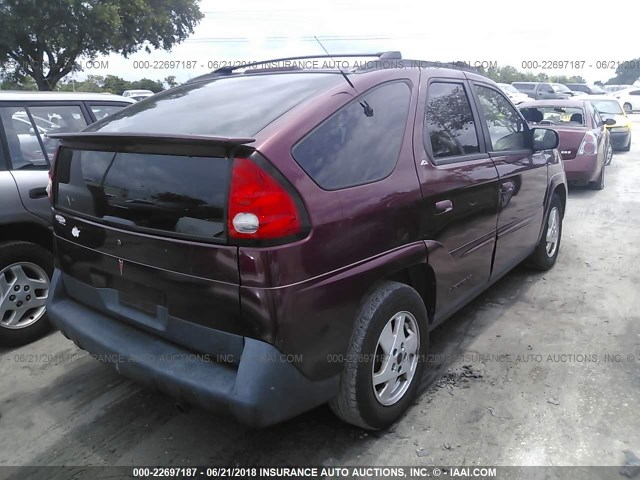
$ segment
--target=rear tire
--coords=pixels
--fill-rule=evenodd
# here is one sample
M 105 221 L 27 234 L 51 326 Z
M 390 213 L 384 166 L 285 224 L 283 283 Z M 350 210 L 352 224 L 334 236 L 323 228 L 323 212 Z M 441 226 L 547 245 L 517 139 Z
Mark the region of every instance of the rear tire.
M 551 201 L 545 221 L 545 228 L 539 243 L 534 252 L 529 258 L 527 264 L 532 268 L 543 271 L 548 270 L 554 266 L 559 252 L 562 234 L 562 228 L 563 210 L 562 203 L 558 194 L 554 194 Z
M 607 148 L 607 150 L 605 164 L 607 166 L 611 164 L 613 157 L 613 147 L 610 142 Z
M 384 429 L 399 419 L 406 411 L 415 397 L 421 380 L 424 367 L 423 361 L 428 351 L 428 318 L 423 300 L 415 290 L 404 284 L 388 281 L 382 284 L 364 300 L 358 315 L 340 381 L 338 395 L 329 404 L 334 413 L 345 422 L 370 430 Z
M 595 181 L 591 182 L 589 182 L 589 186 L 591 189 L 598 190 L 603 190 L 605 186 L 605 167 L 604 164 L 601 168 L 600 173 L 598 177 Z
M 45 302 L 50 290 L 50 282 L 54 266 L 52 253 L 38 245 L 32 243 L 19 241 L 0 243 L 0 345 L 7 346 L 19 346 L 32 342 L 47 333 L 51 328 L 47 318 Z

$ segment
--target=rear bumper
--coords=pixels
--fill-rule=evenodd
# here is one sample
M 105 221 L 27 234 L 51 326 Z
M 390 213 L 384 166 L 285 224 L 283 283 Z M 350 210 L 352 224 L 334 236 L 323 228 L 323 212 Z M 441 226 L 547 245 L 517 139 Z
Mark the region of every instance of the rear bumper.
M 572 182 L 586 182 L 593 181 L 599 173 L 600 166 L 597 159 L 597 154 L 591 155 L 578 155 L 573 159 L 567 160 L 563 159 L 564 170 L 565 170 L 567 181 Z
M 614 150 L 624 149 L 629 143 L 631 138 L 631 134 L 629 130 L 625 132 L 610 132 L 610 141 Z
M 263 427 L 285 420 L 328 401 L 337 393 L 338 376 L 321 381 L 312 381 L 303 376 L 287 357 L 270 344 L 245 337 L 240 359 L 229 359 L 234 365 L 218 364 L 211 355 L 197 354 L 83 305 L 68 296 L 64 284 L 64 275 L 57 269 L 53 277 L 50 299 L 47 307 L 50 320 L 68 338 L 102 362 L 113 365 L 117 371 L 125 376 L 161 391 L 181 401 L 191 403 L 209 410 L 228 413 L 244 424 Z

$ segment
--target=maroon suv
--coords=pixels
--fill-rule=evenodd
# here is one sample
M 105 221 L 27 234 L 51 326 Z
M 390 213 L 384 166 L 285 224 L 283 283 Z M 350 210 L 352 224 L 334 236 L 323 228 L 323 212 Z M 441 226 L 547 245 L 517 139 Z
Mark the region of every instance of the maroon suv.
M 523 260 L 542 270 L 552 267 L 558 254 L 567 192 L 565 174 L 557 151 L 558 137 L 554 130 L 532 129 L 495 83 L 467 70 L 432 67 L 431 63 L 403 60 L 392 53 L 350 71 L 273 68 L 224 69 L 142 101 L 75 134 L 62 134 L 52 184 L 57 262 L 48 309 L 52 320 L 66 336 L 127 376 L 168 393 L 183 402 L 229 413 L 248 424 L 268 426 L 328 401 L 342 419 L 368 429 L 384 428 L 400 417 L 415 397 L 429 344 L 428 332 Z

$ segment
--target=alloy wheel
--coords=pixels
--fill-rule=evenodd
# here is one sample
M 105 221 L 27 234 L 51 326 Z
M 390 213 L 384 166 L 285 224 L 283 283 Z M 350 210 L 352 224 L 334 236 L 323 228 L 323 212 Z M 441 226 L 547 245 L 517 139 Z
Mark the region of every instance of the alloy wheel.
M 394 405 L 402 398 L 409 388 L 414 378 L 419 359 L 420 335 L 417 319 L 409 312 L 403 311 L 394 315 L 387 323 L 381 333 L 376 346 L 376 354 L 372 368 L 372 383 L 375 396 L 379 403 L 386 406 Z
M 559 240 L 560 216 L 559 211 L 557 207 L 553 207 L 549 214 L 547 225 L 546 240 L 546 252 L 549 257 L 553 257 L 557 249 Z
M 0 271 L 0 327 L 12 329 L 18 329 L 27 327 L 38 321 L 45 313 L 50 284 L 49 276 L 41 267 L 33 263 L 25 262 L 20 262 L 9 265 Z

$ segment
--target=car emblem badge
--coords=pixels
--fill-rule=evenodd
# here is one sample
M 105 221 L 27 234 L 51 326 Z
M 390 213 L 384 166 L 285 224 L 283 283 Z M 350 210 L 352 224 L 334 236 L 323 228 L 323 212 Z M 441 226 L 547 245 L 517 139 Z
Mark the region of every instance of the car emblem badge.
M 118 264 L 120 275 L 121 276 L 123 275 L 124 261 L 122 259 L 118 259 Z
M 423 166 L 427 165 L 429 163 L 425 160 L 422 160 L 420 165 Z
M 71 231 L 71 234 L 76 238 L 78 238 L 80 234 L 80 228 L 79 230 L 77 226 L 76 228 L 75 225 Z

